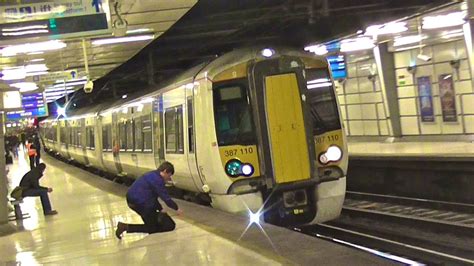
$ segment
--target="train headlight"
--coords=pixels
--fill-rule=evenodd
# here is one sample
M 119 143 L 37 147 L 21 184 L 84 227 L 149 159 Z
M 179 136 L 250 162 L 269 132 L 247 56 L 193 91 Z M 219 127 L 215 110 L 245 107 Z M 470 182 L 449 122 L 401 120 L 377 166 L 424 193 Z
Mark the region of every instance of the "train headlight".
M 227 175 L 231 177 L 245 176 L 248 177 L 254 174 L 254 168 L 252 164 L 248 163 L 242 163 L 240 160 L 236 159 L 232 159 L 226 163 L 225 170 Z
M 254 169 L 252 165 L 250 164 L 243 164 L 241 168 L 242 174 L 245 176 L 250 176 L 254 173 Z
M 322 164 L 326 164 L 330 162 L 332 162 L 339 161 L 342 157 L 342 150 L 337 146 L 333 146 L 330 146 L 327 151 L 321 154 L 320 153 L 319 160 Z

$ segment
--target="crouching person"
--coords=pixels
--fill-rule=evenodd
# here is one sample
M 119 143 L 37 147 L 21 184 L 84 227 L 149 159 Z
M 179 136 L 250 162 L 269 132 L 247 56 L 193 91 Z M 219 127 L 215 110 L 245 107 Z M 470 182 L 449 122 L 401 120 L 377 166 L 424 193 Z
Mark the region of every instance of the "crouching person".
M 51 204 L 49 198 L 48 193 L 52 193 L 53 189 L 48 187 L 43 187 L 39 185 L 39 180 L 42 176 L 47 166 L 43 163 L 41 163 L 36 167 L 35 167 L 30 171 L 23 176 L 20 182 L 19 186 L 23 189 L 22 193 L 22 197 L 40 197 L 43 210 L 45 215 L 54 215 L 58 213 L 56 210 L 52 210 Z
M 149 172 L 136 180 L 128 190 L 126 197 L 128 206 L 134 211 L 141 216 L 144 224 L 130 224 L 118 222 L 116 231 L 115 231 L 117 238 L 121 239 L 123 232 L 132 233 L 146 233 L 151 234 L 161 232 L 171 231 L 175 229 L 175 224 L 169 215 L 162 211 L 162 207 L 158 200 L 160 198 L 172 209 L 176 210 L 179 215 L 182 212 L 171 198 L 166 190 L 165 183 L 171 181 L 171 177 L 174 173 L 174 166 L 168 162 L 163 162 L 157 170 Z

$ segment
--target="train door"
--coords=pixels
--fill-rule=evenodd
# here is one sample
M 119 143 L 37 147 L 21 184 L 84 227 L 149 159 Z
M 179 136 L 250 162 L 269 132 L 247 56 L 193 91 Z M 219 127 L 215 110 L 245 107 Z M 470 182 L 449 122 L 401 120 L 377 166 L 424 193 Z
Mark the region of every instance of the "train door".
M 271 186 L 286 183 L 307 180 L 311 178 L 314 167 L 310 154 L 315 154 L 310 133 L 305 125 L 307 120 L 303 104 L 304 98 L 302 90 L 305 86 L 303 75 L 302 63 L 295 59 L 289 59 L 271 60 L 255 63 L 251 69 L 253 80 L 255 105 L 258 110 L 260 132 L 263 146 L 268 148 L 263 149 L 265 166 L 267 179 L 267 185 Z
M 87 134 L 88 132 L 86 130 L 86 122 L 85 118 L 81 118 L 80 120 L 79 118 L 80 123 L 80 127 L 81 137 L 80 142 L 81 140 L 81 147 L 83 159 L 86 166 L 89 166 L 90 164 L 87 154 Z
M 163 110 L 163 97 L 160 93 L 153 102 L 152 118 L 153 120 L 153 148 L 154 158 L 156 167 L 157 169 L 164 160 L 164 136 L 163 134 L 164 130 L 163 115 L 164 117 Z
M 119 127 L 118 122 L 118 115 L 115 111 L 112 114 L 112 150 L 114 161 L 117 171 L 117 173 L 121 174 L 124 172 L 123 171 L 120 159 L 120 137 L 118 127 Z
M 190 96 L 187 96 L 186 100 L 187 109 L 187 129 L 188 149 L 187 156 L 189 168 L 191 176 L 194 181 L 196 188 L 200 191 L 202 191 L 202 187 L 204 184 L 200 177 L 198 170 L 197 161 L 195 150 L 194 116 L 193 99 L 193 92 L 187 89 L 187 94 L 190 93 Z

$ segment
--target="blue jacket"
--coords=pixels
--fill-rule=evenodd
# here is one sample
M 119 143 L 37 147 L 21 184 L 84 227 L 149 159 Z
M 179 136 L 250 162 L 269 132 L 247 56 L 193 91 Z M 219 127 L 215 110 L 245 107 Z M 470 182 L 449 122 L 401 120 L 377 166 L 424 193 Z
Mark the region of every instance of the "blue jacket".
M 177 204 L 172 200 L 167 191 L 165 187 L 165 181 L 160 175 L 158 171 L 152 171 L 145 174 L 134 182 L 128 190 L 127 195 L 127 200 L 132 203 L 140 209 L 145 209 L 156 208 L 157 204 L 157 197 L 161 198 L 166 204 L 166 205 L 175 210 L 179 209 L 178 208 Z

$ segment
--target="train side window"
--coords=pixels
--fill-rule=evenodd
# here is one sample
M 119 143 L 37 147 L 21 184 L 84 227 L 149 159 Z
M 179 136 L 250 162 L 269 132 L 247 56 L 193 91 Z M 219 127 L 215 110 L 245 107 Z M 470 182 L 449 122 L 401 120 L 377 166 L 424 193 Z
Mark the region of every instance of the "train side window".
M 142 122 L 140 117 L 136 117 L 138 118 L 134 118 L 134 140 L 134 148 L 135 152 L 142 152 L 143 150 L 143 146 L 142 129 L 142 125 L 141 127 Z
M 62 144 L 66 144 L 67 135 L 66 131 L 66 127 L 64 125 L 62 128 L 61 126 L 60 133 L 60 141 Z
M 183 133 L 183 115 L 182 111 L 183 111 L 181 106 L 177 107 L 167 108 L 165 112 L 165 117 L 166 149 L 167 153 L 184 153 L 184 147 L 183 142 L 184 138 Z
M 90 149 L 95 149 L 94 129 L 93 126 L 89 126 L 87 127 L 86 128 L 86 147 Z
M 126 150 L 129 151 L 133 151 L 134 147 L 134 133 L 135 135 L 134 128 L 134 120 L 132 119 L 133 120 L 128 120 L 127 123 L 128 124 L 126 132 L 127 137 Z
M 126 135 L 127 129 L 127 125 L 128 125 L 126 121 L 121 121 L 119 125 L 119 133 L 120 145 L 120 149 L 121 151 L 125 151 L 127 147 L 127 133 Z
M 142 125 L 142 131 L 143 147 L 143 151 L 146 152 L 151 152 L 152 150 L 152 126 L 151 115 L 146 115 L 141 117 Z
M 194 122 L 193 113 L 193 101 L 192 97 L 188 97 L 187 99 L 187 103 L 188 127 L 188 138 L 189 152 L 192 153 L 194 152 L 194 139 L 193 120 Z
M 105 125 L 102 129 L 102 135 L 103 151 L 109 151 L 112 149 L 111 140 L 111 125 Z

